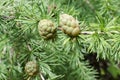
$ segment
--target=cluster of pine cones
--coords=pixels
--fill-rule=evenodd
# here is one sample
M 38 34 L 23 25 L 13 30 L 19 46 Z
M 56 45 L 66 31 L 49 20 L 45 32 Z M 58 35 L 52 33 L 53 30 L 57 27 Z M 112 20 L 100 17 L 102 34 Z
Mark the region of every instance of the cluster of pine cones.
M 66 14 L 61 14 L 60 17 L 60 21 L 59 19 L 60 23 L 59 25 L 61 26 L 63 32 L 68 35 L 74 37 L 79 35 L 80 31 L 79 26 L 79 22 L 74 18 L 70 15 Z M 57 27 L 55 27 L 55 25 L 52 21 L 47 19 L 44 19 L 40 21 L 38 25 L 38 30 L 41 36 L 45 39 L 49 39 L 54 38 L 56 33 Z M 38 74 L 39 69 L 38 71 L 38 66 L 36 62 L 32 61 L 28 61 L 30 62 L 26 63 L 25 68 L 25 72 L 30 76 L 32 76 L 36 74 L 37 72 Z
M 80 32 L 79 23 L 75 18 L 70 15 L 66 14 L 61 14 L 60 17 L 60 21 L 59 19 L 60 23 L 59 21 L 60 24 L 58 24 L 62 27 L 62 31 L 66 34 L 73 37 L 78 36 Z M 52 21 L 47 19 L 44 19 L 40 21 L 38 25 L 38 29 L 41 36 L 45 39 L 50 39 L 55 37 L 56 32 L 57 28 L 56 30 L 57 26 L 56 28 L 55 25 Z

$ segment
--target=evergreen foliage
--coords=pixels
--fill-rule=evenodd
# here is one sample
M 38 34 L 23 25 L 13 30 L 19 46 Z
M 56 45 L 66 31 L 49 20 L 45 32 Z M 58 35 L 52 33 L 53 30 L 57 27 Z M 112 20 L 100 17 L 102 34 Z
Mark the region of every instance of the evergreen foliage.
M 89 54 L 97 54 L 96 58 L 97 60 L 101 59 L 105 60 L 109 62 L 109 66 L 108 70 L 115 79 L 120 74 L 120 70 L 118 66 L 120 58 L 120 5 L 119 0 L 0 0 L 0 80 L 104 80 L 98 76 L 98 71 L 94 67 L 90 65 L 90 61 L 86 60 L 85 56 Z M 72 16 L 79 21 L 79 25 L 80 31 L 79 35 L 75 36 L 70 36 L 64 33 L 62 28 L 60 25 L 60 20 L 59 16 L 62 14 L 67 14 Z M 44 19 L 50 20 L 55 23 L 56 32 L 54 33 L 55 37 L 50 39 L 44 39 L 39 33 L 38 27 L 39 21 Z M 39 68 L 37 74 L 33 75 L 28 75 L 25 70 L 25 65 L 30 61 L 35 61 Z M 101 74 L 104 73 L 105 72 L 101 70 Z M 45 32 L 47 28 L 43 31 Z

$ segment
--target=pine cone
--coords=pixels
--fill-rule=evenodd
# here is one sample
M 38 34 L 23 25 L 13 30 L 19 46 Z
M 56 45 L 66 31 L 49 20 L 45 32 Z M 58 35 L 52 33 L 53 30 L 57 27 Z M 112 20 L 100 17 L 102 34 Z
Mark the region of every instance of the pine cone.
M 70 15 L 66 14 L 61 14 L 60 17 L 60 25 L 63 29 L 64 33 L 69 35 L 70 36 L 78 36 L 80 32 L 79 23 L 77 20 Z
M 25 66 L 25 71 L 28 75 L 32 76 L 36 74 L 38 71 L 38 64 L 37 66 L 36 62 L 32 61 L 29 61 Z
M 41 36 L 45 39 L 49 39 L 54 37 L 56 32 L 56 27 L 55 27 L 53 22 L 50 20 L 44 19 L 40 21 L 38 25 L 38 29 Z

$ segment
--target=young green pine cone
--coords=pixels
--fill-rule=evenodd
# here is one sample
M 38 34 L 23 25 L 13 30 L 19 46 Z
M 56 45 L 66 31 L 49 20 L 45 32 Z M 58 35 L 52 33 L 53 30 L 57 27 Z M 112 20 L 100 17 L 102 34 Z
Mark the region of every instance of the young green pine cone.
M 28 75 L 32 76 L 36 74 L 38 71 L 38 67 L 37 63 L 33 61 L 31 61 L 27 62 L 27 64 L 25 66 L 25 71 Z
M 77 20 L 70 15 L 66 14 L 61 14 L 60 17 L 60 25 L 62 28 L 65 34 L 68 34 L 70 36 L 78 36 L 80 32 L 79 23 Z
M 54 37 L 56 32 L 56 28 L 54 24 L 51 20 L 44 19 L 40 21 L 38 25 L 38 29 L 41 36 L 45 39 L 49 39 Z

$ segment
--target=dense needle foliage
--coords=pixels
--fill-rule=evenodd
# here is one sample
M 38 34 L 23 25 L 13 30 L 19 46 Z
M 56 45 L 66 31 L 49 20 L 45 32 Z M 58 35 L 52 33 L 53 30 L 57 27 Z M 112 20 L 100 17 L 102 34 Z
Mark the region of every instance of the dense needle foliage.
M 108 80 L 101 76 L 103 76 L 107 74 L 111 75 L 113 79 L 112 80 L 117 79 L 119 80 L 120 71 L 119 67 L 120 63 L 119 64 L 120 56 L 120 0 L 0 0 L 0 80 Z M 72 37 L 64 33 L 60 25 L 60 14 L 67 14 L 73 16 L 79 22 L 80 34 L 77 36 Z M 38 27 L 39 22 L 44 19 L 51 20 L 56 28 L 56 32 L 54 34 L 54 38 L 50 39 L 45 39 L 39 34 Z M 35 75 L 30 75 L 26 72 L 25 67 L 29 61 L 36 62 L 38 69 L 34 69 L 35 71 L 38 70 Z M 107 64 L 106 68 L 106 72 L 102 67 L 99 70 L 95 68 L 95 63 L 92 64 L 92 62 L 96 61 L 101 66 L 98 61 L 103 60 Z M 90 55 L 91 54 L 96 55 L 92 60 L 85 56 Z M 29 68 L 28 73 L 30 70 L 34 70 Z M 34 65 L 29 66 L 29 67 L 33 66 Z

